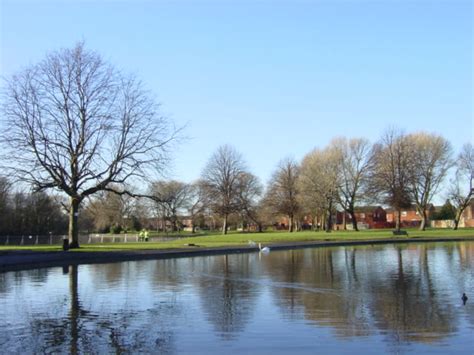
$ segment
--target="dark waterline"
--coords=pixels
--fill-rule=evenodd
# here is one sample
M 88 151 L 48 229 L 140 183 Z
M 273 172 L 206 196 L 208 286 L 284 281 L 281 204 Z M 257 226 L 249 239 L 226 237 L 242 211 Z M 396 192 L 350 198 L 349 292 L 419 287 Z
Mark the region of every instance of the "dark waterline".
M 244 254 L 75 266 L 3 273 L 0 279 L 0 353 L 137 353 L 336 353 L 472 353 L 474 341 L 474 242 L 401 244 L 399 245 L 338 247 L 283 251 L 272 251 L 269 255 Z M 464 291 L 471 296 L 466 305 L 462 304 L 461 296 Z

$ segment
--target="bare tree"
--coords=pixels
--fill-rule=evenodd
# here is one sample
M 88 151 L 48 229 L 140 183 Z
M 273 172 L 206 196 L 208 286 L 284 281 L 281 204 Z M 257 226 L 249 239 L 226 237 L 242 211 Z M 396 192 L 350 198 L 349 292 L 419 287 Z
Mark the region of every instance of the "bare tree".
M 173 231 L 177 231 L 179 229 L 178 222 L 179 213 L 185 210 L 189 202 L 191 189 L 189 184 L 182 182 L 173 180 L 171 181 L 157 181 L 153 183 L 150 188 L 150 197 L 163 212 L 164 219 L 170 221 Z
M 144 177 L 162 169 L 167 157 L 167 148 L 175 136 L 176 131 L 171 131 L 167 120 L 157 115 L 157 106 L 148 92 L 144 90 L 142 83 L 132 76 L 126 76 L 107 63 L 95 52 L 87 50 L 82 42 L 71 49 L 63 49 L 47 55 L 45 59 L 14 76 L 7 83 L 4 95 L 3 114 L 5 127 L 9 127 L 8 134 L 4 134 L 2 139 L 6 152 L 4 160 L 8 169 L 21 179 L 32 184 L 36 190 L 55 189 L 62 191 L 69 197 L 69 236 L 72 248 L 79 247 L 77 222 L 79 207 L 85 198 L 99 191 L 110 191 L 121 194 L 131 193 L 125 189 L 125 183 L 135 177 Z
M 401 226 L 401 209 L 411 206 L 410 189 L 411 166 L 412 162 L 411 156 L 413 153 L 405 134 L 393 128 L 386 131 L 379 142 L 374 146 L 369 189 L 371 195 L 377 197 L 381 196 L 385 202 L 391 206 L 397 211 L 396 226 L 396 230 L 399 231 Z
M 428 218 L 427 213 L 428 206 L 446 176 L 448 171 L 452 165 L 451 160 L 451 146 L 449 142 L 439 135 L 423 133 L 416 133 L 407 136 L 411 149 L 410 153 L 414 163 L 410 165 L 410 178 L 409 189 L 411 197 L 419 214 L 422 218 L 420 230 L 425 230 Z
M 227 235 L 228 225 L 228 219 L 231 214 L 240 211 L 241 207 L 240 194 L 241 183 L 240 179 L 241 175 L 247 173 L 244 161 L 241 155 L 232 146 L 225 145 L 218 148 L 216 152 L 211 157 L 204 169 L 201 176 L 201 184 L 207 205 L 211 210 L 222 218 L 223 222 L 222 232 Z
M 358 231 L 357 220 L 355 213 L 356 204 L 362 199 L 368 179 L 372 155 L 371 154 L 371 146 L 368 140 L 361 138 L 348 139 L 344 138 L 340 138 L 333 140 L 330 144 L 330 149 L 336 150 L 336 167 L 338 175 L 337 179 L 338 191 L 337 196 L 340 204 L 343 208 L 351 217 L 353 230 Z
M 241 213 L 244 218 L 247 218 L 257 225 L 259 233 L 263 231 L 263 223 L 261 217 L 259 213 L 259 197 L 261 196 L 263 189 L 262 185 L 257 177 L 250 173 L 246 172 L 241 174 L 238 178 L 239 184 L 240 185 L 238 189 L 239 195 L 239 200 Z
M 10 232 L 11 224 L 12 210 L 10 202 L 11 188 L 11 183 L 6 177 L 0 176 L 0 235 L 6 234 Z
M 456 167 L 455 179 L 451 181 L 451 184 L 448 192 L 450 200 L 456 211 L 454 223 L 454 230 L 458 229 L 459 223 L 464 210 L 471 204 L 474 197 L 474 147 L 471 143 L 467 143 L 463 147 L 457 158 Z
M 299 174 L 299 166 L 293 159 L 284 159 L 279 164 L 268 185 L 265 197 L 265 203 L 277 214 L 288 216 L 288 231 L 293 232 L 295 228 L 295 218 L 300 211 L 301 207 L 299 201 L 299 187 L 297 183 Z
M 198 221 L 198 217 L 202 215 L 205 211 L 204 196 L 201 181 L 196 182 L 189 185 L 189 197 L 186 204 L 186 210 L 187 214 L 191 221 L 192 227 L 192 233 L 194 234 L 196 230 L 196 226 Z
M 83 212 L 92 222 L 94 230 L 104 233 L 106 232 L 119 233 L 124 228 L 128 228 L 128 220 L 132 215 L 134 208 L 135 199 L 127 195 L 119 195 L 109 191 L 100 191 L 93 196 L 85 205 Z
M 337 165 L 341 158 L 340 151 L 331 147 L 322 150 L 316 149 L 305 156 L 302 162 L 299 179 L 299 185 L 301 192 L 301 198 L 303 203 L 309 210 L 322 212 L 322 217 L 326 231 L 332 230 L 332 218 L 338 195 L 338 172 Z

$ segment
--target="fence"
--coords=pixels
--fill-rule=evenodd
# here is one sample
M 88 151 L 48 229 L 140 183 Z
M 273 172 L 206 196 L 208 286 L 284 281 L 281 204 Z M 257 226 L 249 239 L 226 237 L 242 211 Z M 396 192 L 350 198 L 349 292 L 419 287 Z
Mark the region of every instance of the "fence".
M 430 223 L 432 228 L 453 228 L 454 226 L 454 221 L 452 220 L 431 220 Z M 464 227 L 463 225 L 461 226 L 461 225 L 458 227 Z
M 0 236 L 0 245 L 6 245 L 4 246 L 13 245 L 22 246 L 22 245 L 26 246 L 31 245 L 57 245 L 62 244 L 62 241 L 65 236 L 61 235 L 30 235 L 12 236 L 6 235 L 8 236 Z
M 63 239 L 68 237 L 65 235 L 29 235 L 25 236 L 0 236 L 0 245 L 7 246 L 21 246 L 44 245 L 62 245 Z M 126 243 L 139 242 L 139 238 L 138 234 L 85 234 L 79 236 L 79 243 L 82 244 L 118 243 Z M 149 241 L 166 241 L 175 240 L 181 238 L 177 236 L 157 236 L 149 238 Z
M 62 245 L 63 239 L 68 237 L 65 235 L 37 235 L 15 236 L 10 236 L 0 236 L 0 245 L 9 246 L 21 246 L 44 245 Z M 79 243 L 82 244 L 109 243 L 116 243 L 138 242 L 138 235 L 134 234 L 119 234 L 115 235 L 109 234 L 92 234 L 88 235 L 79 235 Z

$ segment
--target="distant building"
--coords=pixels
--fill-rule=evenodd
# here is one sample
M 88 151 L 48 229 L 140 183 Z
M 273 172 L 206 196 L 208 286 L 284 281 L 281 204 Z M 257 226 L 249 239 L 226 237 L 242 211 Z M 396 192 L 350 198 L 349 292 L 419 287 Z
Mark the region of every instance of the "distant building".
M 420 226 L 422 218 L 418 211 L 417 211 L 415 206 L 410 206 L 412 207 L 406 208 L 401 210 L 401 227 L 416 227 Z M 387 222 L 395 224 L 396 223 L 397 215 L 398 211 L 392 209 L 388 209 L 386 219 L 387 217 Z M 436 211 L 434 205 L 430 204 L 427 210 L 427 216 L 429 221 L 430 216 Z
M 389 223 L 387 223 L 387 214 L 384 208 L 380 206 L 361 206 L 355 208 L 355 215 L 357 222 L 358 229 L 368 229 L 389 228 L 393 226 Z M 350 214 L 338 211 L 336 215 L 336 229 L 343 229 L 344 219 L 345 217 L 346 229 L 352 229 L 352 218 Z
M 472 199 L 470 203 L 467 207 L 463 212 L 459 221 L 458 228 L 474 228 L 474 199 Z M 436 228 L 454 228 L 454 220 L 450 219 L 445 220 L 435 220 L 431 221 L 431 227 Z M 441 209 L 441 206 L 436 208 Z
M 474 227 L 474 199 L 471 199 L 470 203 L 466 209 L 464 210 L 460 220 L 459 226 L 462 227 Z

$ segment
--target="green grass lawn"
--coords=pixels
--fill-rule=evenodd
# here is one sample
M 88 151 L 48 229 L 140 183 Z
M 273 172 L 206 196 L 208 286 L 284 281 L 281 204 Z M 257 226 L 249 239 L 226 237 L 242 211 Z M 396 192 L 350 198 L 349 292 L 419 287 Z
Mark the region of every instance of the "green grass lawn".
M 250 240 L 259 243 L 267 245 L 275 243 L 315 241 L 337 241 L 386 239 L 390 238 L 397 239 L 447 238 L 470 237 L 474 238 L 474 229 L 462 229 L 455 231 L 447 229 L 431 229 L 424 231 L 420 231 L 416 229 L 407 229 L 409 236 L 393 236 L 391 230 L 370 230 L 357 232 L 349 231 L 334 231 L 330 233 L 322 232 L 307 231 L 294 233 L 282 232 L 248 233 L 236 232 L 232 232 L 227 235 L 222 235 L 212 234 L 181 238 L 177 240 L 170 241 L 150 242 L 108 243 L 86 244 L 82 244 L 80 249 L 74 251 L 80 252 L 87 251 L 107 251 L 130 250 L 163 249 L 169 249 L 190 248 L 186 244 L 191 243 L 205 248 L 232 246 L 246 246 Z M 37 246 L 0 246 L 0 251 L 17 250 L 50 251 L 57 251 L 62 250 L 60 246 L 39 245 Z

